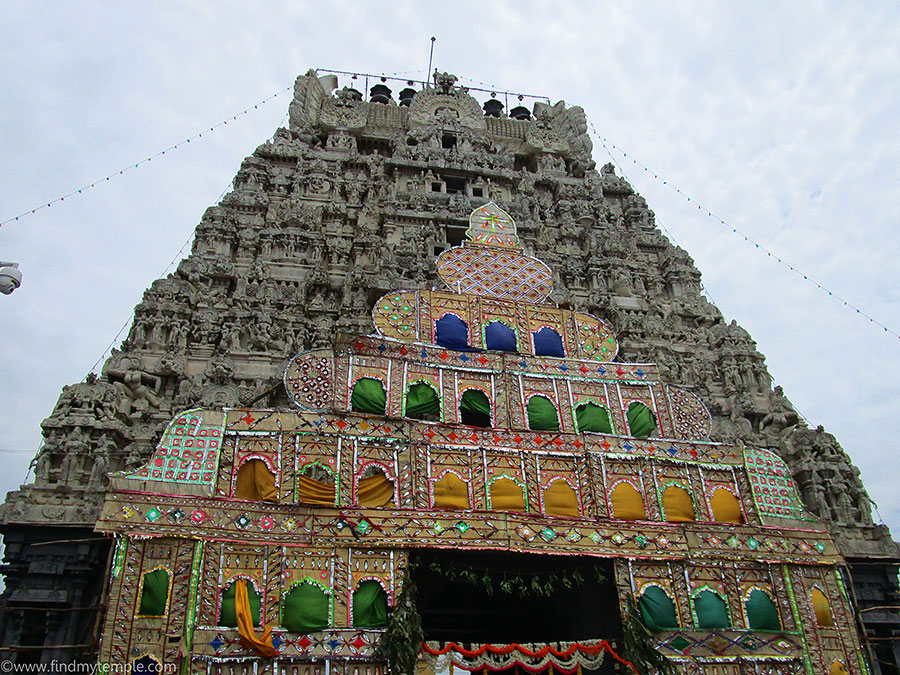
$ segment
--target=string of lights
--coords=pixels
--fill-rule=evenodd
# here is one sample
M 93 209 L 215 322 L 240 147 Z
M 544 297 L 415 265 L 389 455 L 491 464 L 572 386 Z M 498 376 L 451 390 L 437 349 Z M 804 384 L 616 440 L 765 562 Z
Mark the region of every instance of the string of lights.
M 631 164 L 643 170 L 645 174 L 679 194 L 692 204 L 697 206 L 698 211 L 706 213 L 707 217 L 713 219 L 752 246 L 802 278 L 838 301 L 887 333 L 900 339 L 900 333 L 892 329 L 859 307 L 805 273 L 728 221 L 703 205 L 681 189 L 662 177 L 657 173 L 602 135 L 597 131 L 592 121 L 587 117 L 588 123 L 594 136 L 598 139 L 606 152 L 627 179 L 620 163 L 613 154 L 612 149 L 619 153 L 624 160 L 631 160 Z
M 127 172 L 136 169 L 158 157 L 164 156 L 168 152 L 179 149 L 184 145 L 197 140 L 221 127 L 226 126 L 230 122 L 237 121 L 239 117 L 246 115 L 255 110 L 269 101 L 292 89 L 291 85 L 248 107 L 226 119 L 214 124 L 191 136 L 162 150 L 156 152 L 121 169 L 76 189 L 5 220 L 0 221 L 0 227 L 19 220 L 24 217 L 34 214 L 55 204 L 64 202 L 68 198 L 78 196 Z

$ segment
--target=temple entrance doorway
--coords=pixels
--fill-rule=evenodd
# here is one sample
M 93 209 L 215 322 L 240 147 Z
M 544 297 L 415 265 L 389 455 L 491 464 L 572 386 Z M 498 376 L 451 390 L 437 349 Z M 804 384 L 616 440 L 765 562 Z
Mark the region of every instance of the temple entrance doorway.
M 619 669 L 616 660 L 607 652 L 601 663 L 590 664 L 590 658 L 555 658 L 555 665 L 527 656 L 549 645 L 556 652 L 572 651 L 574 642 L 589 649 L 596 646 L 598 640 L 606 640 L 615 651 L 621 649 L 622 623 L 615 586 L 613 561 L 583 556 L 546 555 L 483 551 L 416 550 L 411 552 L 417 603 L 428 648 L 445 651 L 452 642 L 466 652 L 456 649 L 454 673 L 465 675 L 469 665 L 479 675 L 485 672 L 521 675 L 532 673 L 550 673 L 577 672 L 575 666 L 579 664 L 582 675 L 633 672 Z M 464 654 L 483 650 L 484 644 L 509 651 L 507 656 L 499 655 L 485 663 L 485 656 L 464 658 Z M 437 673 L 449 673 L 450 654 L 436 659 Z

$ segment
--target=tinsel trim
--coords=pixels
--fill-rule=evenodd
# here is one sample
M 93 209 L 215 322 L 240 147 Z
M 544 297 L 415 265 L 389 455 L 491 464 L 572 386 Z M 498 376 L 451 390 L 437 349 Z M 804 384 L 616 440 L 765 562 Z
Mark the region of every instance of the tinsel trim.
M 593 670 L 601 665 L 607 652 L 617 661 L 628 667 L 637 675 L 637 671 L 633 664 L 620 657 L 606 640 L 589 640 L 580 642 L 556 642 L 552 644 L 521 644 L 515 643 L 503 645 L 486 644 L 468 649 L 455 642 L 423 642 L 423 658 L 436 673 L 451 664 L 467 671 L 494 670 L 503 670 L 516 666 L 532 673 L 543 671 L 549 665 L 565 675 L 570 675 L 582 668 Z

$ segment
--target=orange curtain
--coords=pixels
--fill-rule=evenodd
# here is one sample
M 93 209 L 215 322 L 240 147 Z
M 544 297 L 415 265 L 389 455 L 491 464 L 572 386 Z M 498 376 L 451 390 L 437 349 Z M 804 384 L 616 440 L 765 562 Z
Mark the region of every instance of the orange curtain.
M 335 506 L 335 485 L 316 480 L 300 474 L 295 476 L 297 491 L 297 500 L 302 503 L 326 506 Z
M 235 488 L 235 498 L 248 500 L 278 502 L 278 491 L 275 485 L 275 477 L 262 460 L 258 459 L 251 459 L 243 464 L 238 472 Z
M 733 523 L 740 524 L 744 522 L 743 516 L 738 499 L 728 489 L 720 488 L 715 491 L 710 501 L 714 521 L 725 523 Z
M 669 486 L 664 492 L 662 497 L 664 514 L 667 522 L 687 522 L 694 521 L 696 518 L 691 498 L 688 492 L 682 488 L 677 486 Z
M 573 488 L 563 480 L 559 479 L 552 482 L 543 492 L 543 500 L 545 515 L 568 517 L 579 517 L 580 515 L 577 496 Z
M 510 479 L 506 478 L 499 478 L 494 480 L 490 487 L 490 492 L 491 510 L 498 511 L 526 512 L 526 509 L 522 487 Z
M 614 518 L 621 520 L 646 520 L 647 517 L 644 503 L 641 493 L 629 483 L 623 482 L 615 487 L 610 495 L 610 499 Z
M 237 579 L 235 590 L 235 607 L 239 634 L 243 646 L 254 650 L 263 657 L 270 658 L 276 656 L 278 652 L 272 643 L 271 633 L 272 625 L 266 626 L 258 639 L 255 635 L 247 588 L 247 579 Z
M 359 480 L 357 484 L 357 502 L 360 506 L 367 507 L 381 507 L 393 502 L 394 496 L 394 483 L 386 477 L 383 473 L 379 471 L 373 475 Z
M 468 488 L 468 484 L 451 472 L 448 472 L 439 480 L 434 483 L 433 487 L 434 507 L 443 509 L 464 510 L 470 509 Z

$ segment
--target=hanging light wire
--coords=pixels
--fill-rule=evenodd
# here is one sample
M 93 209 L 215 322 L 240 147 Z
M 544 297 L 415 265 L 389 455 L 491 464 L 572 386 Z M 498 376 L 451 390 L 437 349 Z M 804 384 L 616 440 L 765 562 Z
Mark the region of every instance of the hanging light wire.
M 604 149 L 625 177 L 621 164 L 617 161 L 611 150 L 615 150 L 620 153 L 623 159 L 630 159 L 633 166 L 641 167 L 646 175 L 652 175 L 653 179 L 673 190 L 692 204 L 696 204 L 698 211 L 707 213 L 707 217 L 717 220 L 719 224 L 731 230 L 732 234 L 742 237 L 744 241 L 785 267 L 830 296 L 883 330 L 884 332 L 900 339 L 900 333 L 892 329 L 859 307 L 817 281 L 801 270 L 786 261 L 780 256 L 755 240 L 749 235 L 709 209 L 651 169 L 616 145 L 611 142 L 597 131 L 592 121 L 585 116 L 593 134 L 601 143 Z
M 292 89 L 292 86 L 288 86 L 233 115 L 196 133 L 189 137 L 162 150 L 158 151 L 119 170 L 60 196 L 0 222 L 1 226 L 17 221 L 24 217 L 34 214 L 41 210 L 49 208 L 54 204 L 64 202 L 66 198 L 82 195 L 86 191 L 96 187 L 143 165 L 150 162 L 154 158 L 163 156 L 172 151 L 203 137 L 204 133 L 208 134 L 220 127 L 225 126 L 230 122 L 237 121 L 239 117 L 246 115 L 278 96 Z

